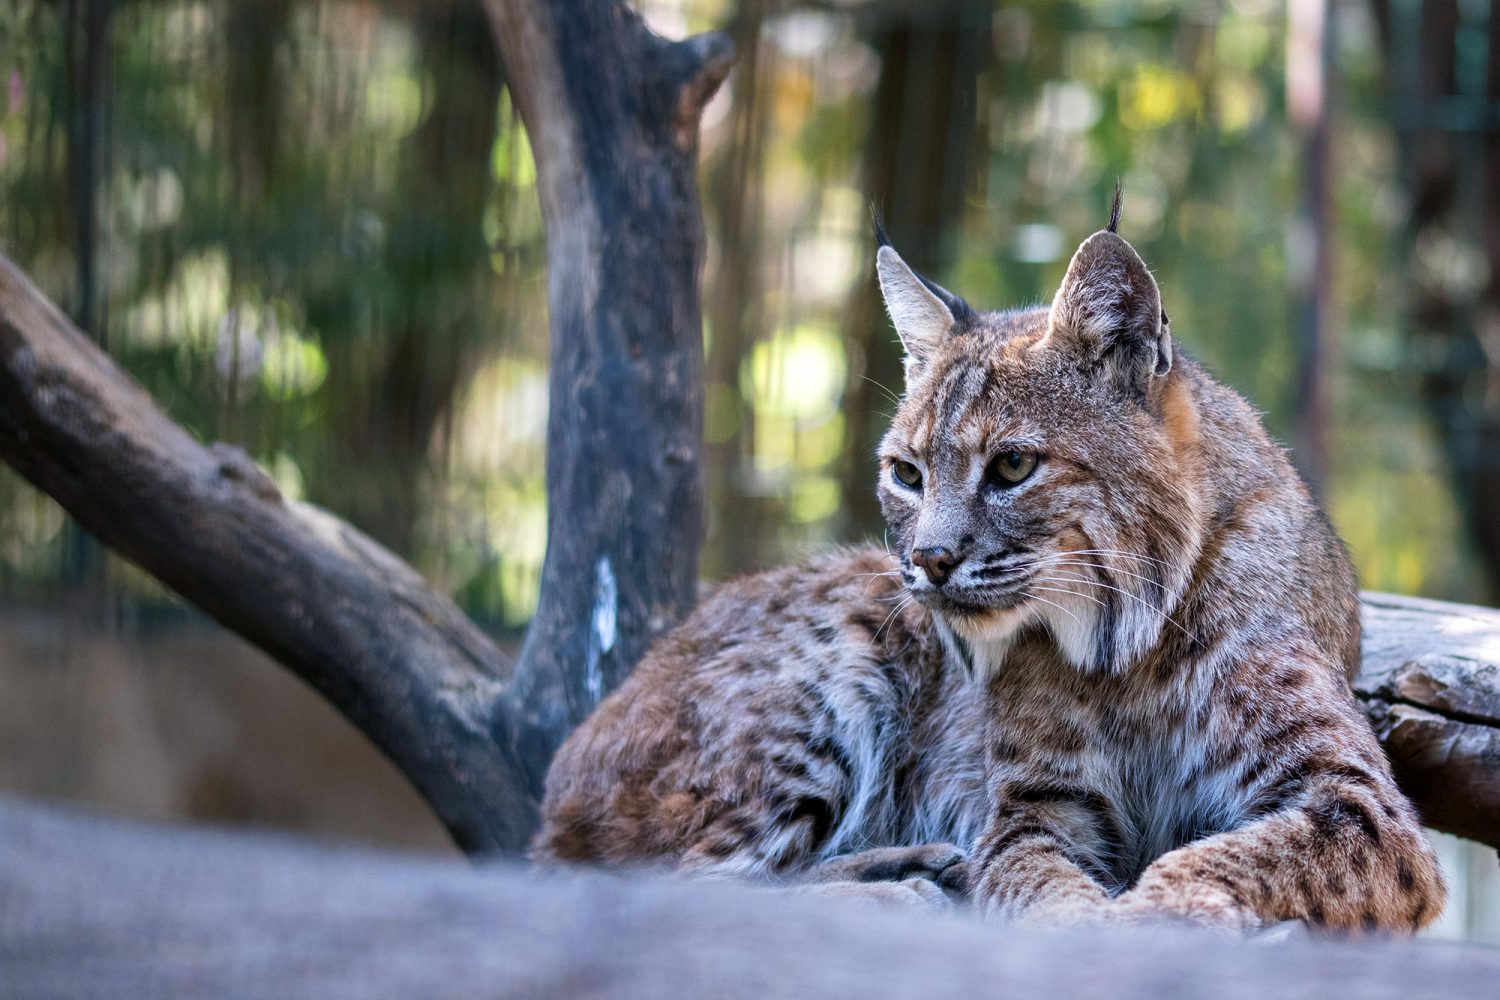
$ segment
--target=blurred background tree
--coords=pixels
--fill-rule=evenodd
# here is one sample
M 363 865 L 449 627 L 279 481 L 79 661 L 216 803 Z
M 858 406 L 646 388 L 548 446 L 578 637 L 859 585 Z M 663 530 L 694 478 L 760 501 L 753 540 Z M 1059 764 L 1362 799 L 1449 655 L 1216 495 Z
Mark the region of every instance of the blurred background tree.
M 901 378 L 898 349 L 873 287 L 870 207 L 878 208 L 906 258 L 983 308 L 1047 301 L 1076 242 L 1102 224 L 1116 177 L 1127 191 L 1122 229 L 1156 271 L 1178 338 L 1217 374 L 1253 399 L 1323 496 L 1367 587 L 1490 604 L 1500 597 L 1500 6 L 1476 0 L 638 0 L 638 8 L 665 35 L 723 26 L 736 37 L 741 61 L 705 117 L 702 182 L 709 241 L 705 286 L 708 579 L 784 562 L 815 547 L 882 536 L 870 456 Z M 441 0 L 8 0 L 0 10 L 0 245 L 190 429 L 247 448 L 287 492 L 336 510 L 394 549 L 501 634 L 524 625 L 534 608 L 545 533 L 546 328 L 542 238 L 531 157 L 477 2 Z M 135 621 L 187 628 L 194 619 L 146 577 L 83 538 L 53 502 L 0 469 L 0 594 L 15 614 L 69 608 L 68 628 L 129 637 Z M 212 776 L 166 811 L 265 820 Z

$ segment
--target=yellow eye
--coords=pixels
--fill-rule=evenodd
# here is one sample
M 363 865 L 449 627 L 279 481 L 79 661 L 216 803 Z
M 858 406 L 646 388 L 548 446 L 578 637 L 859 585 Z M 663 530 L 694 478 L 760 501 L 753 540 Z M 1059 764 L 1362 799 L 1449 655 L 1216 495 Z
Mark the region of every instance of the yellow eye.
M 892 466 L 893 474 L 899 483 L 909 488 L 920 488 L 922 480 L 922 475 L 920 470 L 917 466 L 910 462 L 898 459 L 894 461 Z
M 992 464 L 996 480 L 1000 486 L 1013 486 L 1022 482 L 1030 475 L 1037 465 L 1037 454 L 1012 450 L 999 455 Z

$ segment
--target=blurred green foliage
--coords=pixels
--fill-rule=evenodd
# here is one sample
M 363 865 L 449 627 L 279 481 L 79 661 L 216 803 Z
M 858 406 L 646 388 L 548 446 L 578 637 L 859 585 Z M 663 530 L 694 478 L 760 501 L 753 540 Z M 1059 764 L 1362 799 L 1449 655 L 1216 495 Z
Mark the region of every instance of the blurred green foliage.
M 544 248 L 532 160 L 477 5 L 274 0 L 136 0 L 115 4 L 104 38 L 91 50 L 68 11 L 98 0 L 0 5 L 0 245 L 76 316 L 98 316 L 93 331 L 170 413 L 201 437 L 243 444 L 289 492 L 352 518 L 487 620 L 517 626 L 531 614 L 543 550 L 546 347 Z M 708 370 L 705 434 L 712 505 L 704 571 L 711 577 L 783 561 L 813 547 L 881 535 L 867 500 L 874 468 L 855 449 L 868 418 L 900 385 L 867 390 L 894 338 L 871 299 L 869 203 L 891 212 L 938 197 L 927 232 L 909 223 L 936 278 L 985 308 L 1047 301 L 1075 243 L 1102 224 L 1116 177 L 1127 190 L 1123 230 L 1156 271 L 1177 336 L 1208 366 L 1255 401 L 1278 436 L 1294 430 L 1294 284 L 1308 252 L 1296 223 L 1302 164 L 1285 97 L 1286 11 L 1270 0 L 956 4 L 964 37 L 978 40 L 961 131 L 925 136 L 945 157 L 943 191 L 877 186 L 876 148 L 921 158 L 923 142 L 881 146 L 895 120 L 920 131 L 932 107 L 880 89 L 898 51 L 914 80 L 946 68 L 901 41 L 929 15 L 904 3 L 767 4 L 749 0 L 645 0 L 644 15 L 668 35 L 723 25 L 737 36 L 743 60 L 704 118 L 703 172 L 710 253 L 704 282 Z M 1405 325 L 1410 264 L 1395 135 L 1382 92 L 1382 57 L 1368 10 L 1338 4 L 1333 402 L 1327 501 L 1369 587 L 1473 600 L 1489 594 L 1420 397 L 1420 372 Z M 69 557 L 72 529 L 54 504 L 7 473 L 0 477 L 0 583 L 11 594 L 54 594 L 101 573 L 112 593 L 145 603 L 164 597 L 147 579 L 110 558 L 94 566 Z M 97 147 L 80 190 L 75 129 L 83 108 L 97 108 Z M 96 93 L 79 93 L 78 60 L 104 59 Z M 82 303 L 81 255 L 93 255 L 98 301 Z M 97 216 L 95 245 L 79 246 L 77 219 Z

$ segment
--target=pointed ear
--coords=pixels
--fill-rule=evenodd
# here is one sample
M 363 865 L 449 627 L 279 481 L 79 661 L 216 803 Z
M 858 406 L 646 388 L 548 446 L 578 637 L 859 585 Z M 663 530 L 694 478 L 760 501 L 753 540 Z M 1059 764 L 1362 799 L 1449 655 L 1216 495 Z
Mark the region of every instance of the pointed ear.
M 911 269 L 890 245 L 883 242 L 877 252 L 877 271 L 884 302 L 906 352 L 905 364 L 907 380 L 911 381 L 932 357 L 957 320 L 953 305 L 962 301 L 924 279 Z
M 1104 367 L 1124 385 L 1143 390 L 1149 378 L 1164 376 L 1170 371 L 1172 355 L 1171 336 L 1157 285 L 1148 268 L 1128 242 L 1110 230 L 1102 230 L 1089 237 L 1076 252 L 1051 306 L 1047 341 L 1059 349 L 1070 351 L 1086 362 Z

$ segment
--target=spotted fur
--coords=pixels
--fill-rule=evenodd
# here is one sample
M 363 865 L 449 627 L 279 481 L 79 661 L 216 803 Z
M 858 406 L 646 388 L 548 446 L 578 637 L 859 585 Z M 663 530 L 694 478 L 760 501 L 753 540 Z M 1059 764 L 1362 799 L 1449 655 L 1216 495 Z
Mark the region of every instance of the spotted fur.
M 907 350 L 907 389 L 881 448 L 879 491 L 893 553 L 850 550 L 726 585 L 662 643 L 562 748 L 549 776 L 538 857 L 626 865 L 651 864 L 744 877 L 852 881 L 918 873 L 963 889 L 984 912 L 1057 922 L 1173 917 L 1240 932 L 1291 919 L 1340 930 L 1415 931 L 1440 913 L 1446 892 L 1429 846 L 1349 688 L 1360 645 L 1357 590 L 1346 554 L 1288 462 L 1241 397 L 1214 381 L 1174 343 L 1154 278 L 1112 225 L 1081 245 L 1050 308 L 981 314 L 910 270 L 887 244 L 878 251 L 882 290 Z M 967 860 L 937 864 L 951 841 Z

